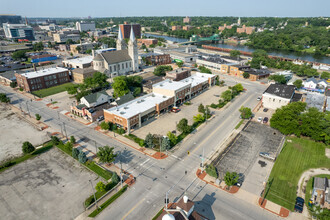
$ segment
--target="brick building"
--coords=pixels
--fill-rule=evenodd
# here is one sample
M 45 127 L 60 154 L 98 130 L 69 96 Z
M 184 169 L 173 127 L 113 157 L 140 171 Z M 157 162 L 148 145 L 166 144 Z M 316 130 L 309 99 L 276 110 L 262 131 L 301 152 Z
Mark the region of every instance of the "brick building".
M 138 39 L 137 41 L 139 45 L 142 45 L 143 44 L 147 46 L 148 46 L 152 45 L 150 44 L 157 45 L 158 41 L 157 39 Z
M 227 26 L 225 23 L 224 26 L 219 26 L 218 29 L 220 31 L 222 31 L 226 29 L 230 29 L 233 27 L 229 25 Z
M 140 24 L 129 24 L 126 22 L 123 23 L 125 24 L 120 24 L 119 27 L 121 29 L 122 37 L 125 39 L 131 38 L 130 37 L 131 28 L 133 27 L 133 31 L 135 35 L 135 37 L 140 38 L 141 38 L 141 28 Z
M 250 66 L 246 65 L 232 65 L 231 67 L 230 65 L 229 71 L 229 75 L 237 76 L 239 77 L 243 77 L 243 73 L 246 71 L 248 71 L 252 68 Z
M 178 69 L 176 69 L 166 73 L 166 74 L 165 78 L 167 79 L 171 79 L 173 81 L 179 81 L 184 79 L 190 76 L 191 74 L 191 73 L 190 69 L 180 68 Z
M 69 82 L 70 81 L 69 72 L 68 70 L 64 68 L 57 67 L 55 68 L 51 68 L 37 71 L 33 72 L 29 72 L 21 74 L 15 74 L 17 81 L 18 86 L 28 92 L 34 91 L 58 85 Z
M 72 74 L 73 80 L 74 82 L 80 84 L 84 82 L 84 78 L 85 79 L 89 77 L 93 77 L 94 73 L 98 72 L 96 71 L 91 67 L 88 68 L 77 68 L 72 70 Z
M 182 27 L 182 31 L 183 30 L 187 31 L 192 29 L 195 27 L 190 25 L 186 25 Z
M 172 31 L 178 30 L 182 30 L 182 26 L 178 25 L 170 27 L 172 28 Z
M 184 18 L 183 19 L 183 23 L 190 23 L 191 22 L 191 18 L 187 16 Z
M 169 54 L 160 54 L 152 53 L 148 53 L 146 54 L 139 54 L 139 58 L 141 61 L 141 63 L 145 62 L 143 63 L 150 65 L 160 65 L 171 64 L 172 62 L 171 58 Z
M 255 29 L 255 27 L 247 27 L 244 25 L 243 24 L 242 28 L 237 28 L 237 33 L 245 33 L 249 35 L 252 34 L 252 33 Z

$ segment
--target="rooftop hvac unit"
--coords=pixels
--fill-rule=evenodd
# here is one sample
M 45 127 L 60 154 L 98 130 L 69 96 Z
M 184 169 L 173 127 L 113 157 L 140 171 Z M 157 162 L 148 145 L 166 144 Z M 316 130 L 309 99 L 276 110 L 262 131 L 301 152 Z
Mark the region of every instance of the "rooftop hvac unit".
M 153 95 L 152 93 L 152 97 L 155 97 L 154 93 Z
M 122 112 L 119 113 L 122 114 L 122 115 L 126 113 L 122 111 Z
M 141 101 L 137 101 L 137 103 L 141 103 Z
M 141 98 L 141 102 L 144 102 L 146 100 L 142 99 Z
M 166 98 L 165 94 L 164 96 L 163 94 L 163 98 Z
M 124 109 L 128 109 L 127 105 L 126 107 L 125 105 Z

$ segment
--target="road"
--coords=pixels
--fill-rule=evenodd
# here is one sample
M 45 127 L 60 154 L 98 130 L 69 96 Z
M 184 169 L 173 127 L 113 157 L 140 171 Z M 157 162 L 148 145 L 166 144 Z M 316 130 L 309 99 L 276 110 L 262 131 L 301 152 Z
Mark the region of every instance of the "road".
M 201 162 L 200 158 L 204 151 L 205 157 L 209 157 L 228 136 L 240 120 L 238 109 L 243 105 L 252 108 L 257 104 L 257 97 L 260 96 L 266 87 L 258 83 L 250 82 L 226 76 L 226 84 L 231 85 L 241 82 L 247 90 L 243 94 L 239 96 L 226 108 L 217 112 L 215 117 L 202 128 L 192 135 L 185 139 L 174 153 L 170 153 L 169 157 L 163 160 L 155 160 L 132 149 L 114 140 L 95 131 L 91 128 L 57 113 L 57 111 L 46 107 L 47 100 L 39 101 L 30 101 L 24 95 L 13 93 L 11 88 L 0 86 L 0 92 L 6 92 L 15 106 L 19 107 L 19 104 L 26 112 L 26 102 L 32 114 L 38 113 L 51 128 L 60 131 L 63 123 L 65 123 L 66 132 L 68 136 L 74 135 L 77 139 L 85 138 L 86 144 L 91 151 L 96 152 L 95 144 L 99 146 L 110 145 L 123 152 L 121 158 L 118 157 L 115 162 L 118 166 L 121 159 L 124 169 L 130 172 L 137 178 L 137 182 L 113 204 L 102 212 L 97 219 L 151 219 L 161 208 L 164 204 L 165 193 L 172 187 L 174 188 L 169 192 L 169 198 L 170 202 L 175 202 L 185 193 L 196 202 L 196 210 L 210 219 L 273 219 L 277 218 L 272 214 L 260 208 L 256 205 L 241 200 L 241 199 L 208 185 L 196 178 L 195 173 Z M 190 152 L 189 156 L 186 151 Z

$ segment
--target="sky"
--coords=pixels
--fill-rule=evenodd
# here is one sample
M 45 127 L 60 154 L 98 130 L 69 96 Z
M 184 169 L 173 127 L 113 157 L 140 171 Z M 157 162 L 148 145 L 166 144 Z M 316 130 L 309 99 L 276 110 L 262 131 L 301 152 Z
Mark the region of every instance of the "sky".
M 330 17 L 330 0 L 224 0 L 131 0 L 39 0 L 0 0 L 0 14 L 15 14 L 30 17 L 114 17 L 141 16 L 213 16 L 258 17 L 262 16 L 273 17 L 316 17 L 321 16 Z

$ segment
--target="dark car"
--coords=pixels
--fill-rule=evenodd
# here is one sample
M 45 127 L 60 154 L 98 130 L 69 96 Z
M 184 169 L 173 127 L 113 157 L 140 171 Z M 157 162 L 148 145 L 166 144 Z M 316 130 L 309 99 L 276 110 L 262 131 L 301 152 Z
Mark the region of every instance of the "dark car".
M 268 110 L 268 108 L 264 108 L 263 111 L 263 112 L 267 112 Z
M 268 117 L 266 117 L 263 119 L 263 123 L 267 123 L 268 121 Z
M 294 206 L 294 211 L 297 212 L 301 213 L 303 212 L 304 200 L 303 198 L 299 197 L 296 198 L 295 208 Z

